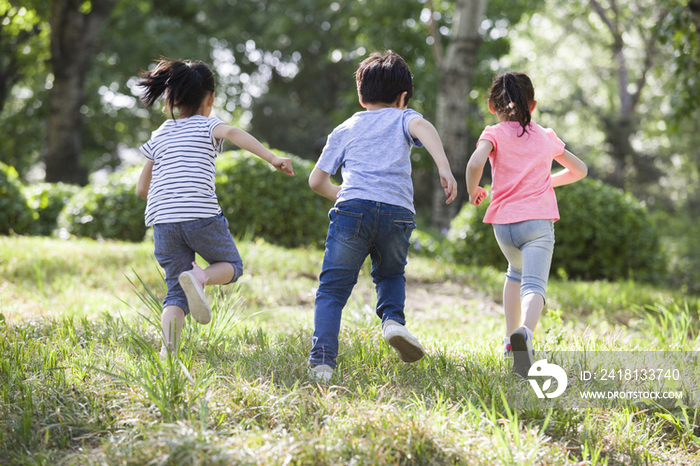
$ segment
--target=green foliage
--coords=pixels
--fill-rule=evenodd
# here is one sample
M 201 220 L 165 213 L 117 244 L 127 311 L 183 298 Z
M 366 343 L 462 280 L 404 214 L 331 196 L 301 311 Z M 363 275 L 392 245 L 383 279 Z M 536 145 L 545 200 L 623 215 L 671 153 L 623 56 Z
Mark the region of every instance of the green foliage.
M 71 198 L 60 215 L 58 221 L 58 227 L 69 234 L 81 237 L 115 239 L 130 241 L 140 241 L 144 239 L 146 231 L 144 219 L 145 201 L 136 194 L 135 189 L 139 174 L 141 168 L 134 168 L 127 171 L 119 171 L 112 173 L 104 183 L 96 183 L 86 186 Z
M 700 50 L 697 27 L 693 20 L 693 15 L 688 5 L 688 0 L 677 1 L 671 0 L 659 0 L 667 10 L 666 21 L 660 23 L 655 26 L 654 31 L 658 36 L 661 45 L 674 52 L 668 54 L 673 65 L 666 69 L 673 77 L 667 84 L 671 105 L 670 112 L 671 128 L 678 132 L 683 131 L 678 123 L 686 118 L 693 118 L 697 111 L 697 103 L 700 98 L 700 87 L 697 82 L 700 71 Z
M 443 248 L 440 239 L 428 232 L 421 229 L 416 229 L 412 232 L 410 240 L 412 248 L 409 251 L 418 255 L 426 257 L 438 257 L 441 253 Z
M 492 226 L 483 222 L 484 215 L 490 203 L 491 198 L 487 197 L 477 208 L 467 203 L 456 217 L 452 220 L 445 244 L 445 252 L 458 263 L 470 265 L 491 265 L 503 270 L 508 264 L 500 250 L 494 236 Z
M 249 232 L 253 235 L 283 246 L 294 247 L 303 245 L 312 246 L 320 246 L 324 244 L 328 223 L 327 214 L 332 205 L 330 201 L 314 193 L 308 186 L 308 178 L 313 168 L 311 162 L 292 156 L 295 176 L 290 177 L 274 170 L 268 163 L 249 153 L 230 152 L 220 155 L 217 164 L 216 188 L 219 202 L 234 234 L 239 236 Z
M 562 220 L 556 224 L 556 243 L 553 261 L 553 271 L 564 269 L 568 275 L 585 279 L 602 279 L 633 278 L 643 281 L 657 279 L 665 270 L 664 260 L 661 253 L 659 237 L 645 207 L 629 193 L 623 194 L 619 191 L 598 181 L 586 179 L 574 184 L 558 188 L 557 193 L 559 207 Z
M 80 191 L 80 186 L 62 183 L 36 183 L 24 187 L 24 192 L 28 200 L 29 206 L 38 214 L 38 218 L 31 224 L 30 231 L 31 235 L 49 236 L 56 230 L 59 215 L 72 196 Z
M 695 213 L 682 210 L 674 213 L 657 211 L 654 216 L 655 224 L 663 233 L 662 240 L 663 250 L 669 258 L 668 270 L 669 268 L 668 278 L 669 284 L 694 294 L 700 294 L 700 251 L 700 237 L 697 233 L 700 227 L 700 220 Z M 693 232 L 696 234 L 690 234 L 686 232 Z
M 585 279 L 612 279 L 633 278 L 644 281 L 658 279 L 665 269 L 658 235 L 645 208 L 629 194 L 625 194 L 599 181 L 586 179 L 574 184 L 557 188 L 557 197 L 561 219 L 555 225 L 556 242 L 551 271 L 562 276 Z M 457 262 L 481 265 L 491 265 L 504 268 L 507 264 L 494 238 L 491 226 L 482 222 L 488 199 L 477 208 L 467 204 L 454 220 L 448 236 L 451 252 Z
M 26 197 L 24 196 L 17 172 L 14 168 L 6 165 L 0 161 L 0 234 L 6 235 L 12 232 L 19 234 L 27 233 L 30 226 L 35 217 L 35 214 L 28 205 Z
M 22 177 L 38 160 L 45 140 L 42 136 L 45 126 L 43 121 L 48 115 L 48 105 L 46 105 L 50 51 L 49 44 L 50 27 L 47 20 L 51 9 L 49 2 L 45 0 L 25 0 L 19 2 L 0 0 L 0 92 L 0 132 L 3 136 L 0 140 L 0 161 L 15 167 Z

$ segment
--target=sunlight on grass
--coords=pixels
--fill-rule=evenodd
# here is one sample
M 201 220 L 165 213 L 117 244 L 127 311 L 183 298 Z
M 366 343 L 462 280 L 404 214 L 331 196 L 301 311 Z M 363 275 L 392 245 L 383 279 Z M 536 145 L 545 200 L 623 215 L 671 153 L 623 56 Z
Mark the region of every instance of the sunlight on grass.
M 260 241 L 239 241 L 246 273 L 236 285 L 206 288 L 213 310 L 212 324 L 203 327 L 186 319 L 179 354 L 160 359 L 160 304 L 164 291 L 161 274 L 153 258 L 151 244 L 16 238 L 1 238 L 0 247 L 0 464 L 138 465 L 149 464 L 227 465 L 232 464 L 444 464 L 509 465 L 697 464 L 700 460 L 700 411 L 680 405 L 672 409 L 630 406 L 611 410 L 596 408 L 577 409 L 513 408 L 504 396 L 517 383 L 499 352 L 503 320 L 499 302 L 502 273 L 491 269 L 461 267 L 423 258 L 409 258 L 407 311 L 408 327 L 425 345 L 427 357 L 412 366 L 401 362 L 381 336 L 371 279 L 365 269 L 342 317 L 339 364 L 329 385 L 320 385 L 307 378 L 307 363 L 311 340 L 314 292 L 322 258 L 322 251 L 279 248 Z M 536 350 L 696 350 L 700 336 L 697 300 L 630 282 L 554 282 L 550 286 L 552 297 L 536 337 Z

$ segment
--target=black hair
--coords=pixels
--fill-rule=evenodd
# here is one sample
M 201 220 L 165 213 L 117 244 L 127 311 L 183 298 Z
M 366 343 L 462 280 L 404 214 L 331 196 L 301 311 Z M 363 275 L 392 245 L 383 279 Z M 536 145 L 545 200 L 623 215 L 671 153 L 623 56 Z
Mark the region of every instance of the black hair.
M 531 121 L 530 106 L 534 99 L 534 87 L 530 79 L 526 74 L 517 72 L 507 72 L 494 78 L 490 93 L 490 99 L 495 110 L 509 121 L 516 121 L 521 124 L 523 132 L 518 136 L 521 136 L 527 133 L 527 127 Z
M 178 109 L 183 116 L 191 116 L 200 108 L 205 98 L 215 91 L 215 78 L 209 67 L 201 61 L 181 61 L 162 58 L 154 69 L 150 71 L 145 71 L 140 74 L 138 85 L 145 88 L 145 92 L 141 96 L 141 100 L 148 109 L 164 94 L 166 107 L 174 119 L 174 107 Z
M 402 92 L 407 92 L 405 103 L 412 97 L 413 89 L 412 75 L 408 66 L 402 57 L 388 49 L 383 55 L 377 51 L 361 62 L 355 74 L 357 86 L 361 98 L 364 103 L 395 103 Z

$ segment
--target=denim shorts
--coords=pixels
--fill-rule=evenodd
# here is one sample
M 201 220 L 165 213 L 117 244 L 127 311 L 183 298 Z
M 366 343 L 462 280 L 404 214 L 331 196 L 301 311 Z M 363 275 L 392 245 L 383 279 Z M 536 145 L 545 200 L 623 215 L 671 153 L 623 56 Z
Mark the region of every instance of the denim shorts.
M 509 224 L 493 224 L 495 236 L 501 250 L 509 263 L 506 275 L 507 279 L 521 283 L 520 297 L 530 293 L 538 293 L 544 298 L 546 294 L 547 285 L 555 241 L 554 236 L 554 225 L 552 220 L 530 220 Z
M 213 217 L 182 222 L 158 224 L 154 226 L 155 257 L 165 272 L 167 292 L 163 302 L 163 306 L 174 305 L 184 309 L 186 316 L 189 312 L 185 294 L 180 285 L 178 279 L 181 273 L 192 269 L 192 263 L 195 259 L 195 253 L 199 254 L 207 263 L 227 262 L 232 265 L 235 273 L 231 282 L 235 281 L 241 276 L 243 268 L 242 260 L 229 230 L 229 224 L 226 218 L 222 214 Z

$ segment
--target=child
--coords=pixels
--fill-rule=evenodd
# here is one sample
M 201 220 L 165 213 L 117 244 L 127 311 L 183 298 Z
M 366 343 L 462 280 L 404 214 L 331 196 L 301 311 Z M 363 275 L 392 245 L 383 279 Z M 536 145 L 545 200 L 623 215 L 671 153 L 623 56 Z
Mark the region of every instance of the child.
M 498 116 L 500 123 L 485 128 L 468 163 L 466 175 L 470 203 L 478 206 L 488 193 L 478 185 L 488 157 L 492 167 L 492 199 L 483 221 L 492 224 L 498 244 L 509 263 L 503 294 L 506 323 L 506 335 L 504 339 L 504 356 L 513 356 L 513 370 L 525 378 L 533 361 L 532 339 L 543 308 L 554 243 L 554 223 L 559 217 L 554 187 L 572 183 L 586 177 L 587 166 L 570 152 L 564 149 L 564 144 L 551 129 L 545 129 L 530 120 L 536 104 L 532 82 L 526 74 L 509 72 L 494 78 L 488 101 L 489 110 Z M 556 161 L 566 169 L 555 174 L 551 174 L 552 160 Z
M 149 109 L 164 94 L 165 106 L 173 118 L 165 122 L 140 149 L 147 159 L 137 184 L 137 193 L 148 201 L 145 214 L 147 226 L 154 226 L 155 255 L 164 272 L 168 291 L 163 303 L 162 325 L 164 344 L 161 354 L 165 355 L 166 348 L 176 350 L 185 316 L 190 313 L 198 323 L 207 324 L 211 319 L 211 310 L 204 293 L 204 285 L 229 284 L 239 279 L 242 272 L 242 261 L 229 230 L 229 225 L 219 206 L 215 192 L 215 161 L 225 139 L 265 160 L 282 172 L 293 175 L 291 159 L 276 156 L 245 131 L 225 124 L 217 118 L 210 118 L 215 95 L 215 79 L 207 65 L 197 61 L 170 61 L 163 58 L 155 69 L 141 74 L 139 84 L 145 91 L 140 98 Z M 194 261 L 196 252 L 211 265 L 202 270 Z M 178 119 L 173 113 L 178 109 Z
M 336 364 L 342 310 L 357 280 L 360 269 L 366 257 L 370 255 L 372 262 L 371 274 L 377 290 L 377 315 L 381 318 L 384 338 L 405 362 L 415 362 L 423 357 L 424 351 L 420 344 L 404 327 L 405 278 L 404 274 L 411 232 L 415 228 L 410 156 L 411 146 L 425 146 L 435 161 L 448 204 L 457 196 L 457 186 L 437 132 L 433 126 L 416 112 L 406 108 L 413 91 L 411 72 L 402 58 L 390 50 L 383 54 L 375 53 L 361 63 L 356 73 L 356 80 L 360 105 L 368 110 L 354 114 L 332 132 L 309 179 L 310 188 L 337 203 L 329 213 L 330 221 L 322 270 L 315 303 L 314 328 L 310 358 L 311 375 L 320 380 L 329 380 Z M 341 167 L 343 181 L 340 186 L 333 185 L 329 177 Z

